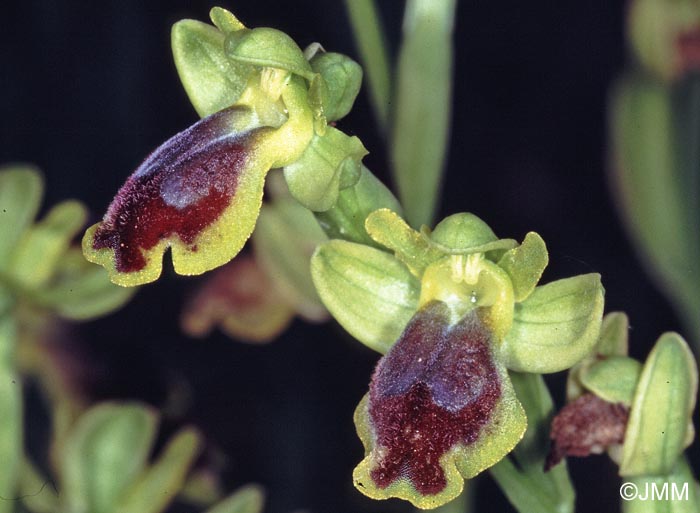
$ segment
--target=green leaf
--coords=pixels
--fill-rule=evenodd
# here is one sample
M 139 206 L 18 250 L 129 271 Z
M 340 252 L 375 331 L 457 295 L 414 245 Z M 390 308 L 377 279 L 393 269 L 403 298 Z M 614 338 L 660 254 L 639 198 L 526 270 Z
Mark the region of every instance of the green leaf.
M 6 267 L 8 260 L 16 245 L 26 229 L 31 225 L 38 211 L 43 193 L 43 181 L 40 173 L 36 168 L 26 165 L 17 164 L 12 166 L 0 167 L 0 271 Z
M 194 20 L 182 20 L 172 25 L 171 42 L 175 64 L 183 86 L 190 100 L 200 117 L 205 117 L 233 105 L 239 98 L 246 86 L 251 67 L 241 63 L 229 60 L 224 53 L 224 45 L 225 37 L 223 33 L 210 25 Z M 223 24 L 223 17 L 217 16 L 217 21 Z
M 569 368 L 583 358 L 593 349 L 599 334 L 604 303 L 604 291 L 598 274 L 588 274 L 560 280 L 536 288 L 526 300 L 515 305 L 513 325 L 502 344 L 496 349 L 509 369 L 523 372 L 544 373 L 555 372 Z
M 15 506 L 14 499 L 17 495 L 20 474 L 23 440 L 23 410 L 21 381 L 15 370 L 16 328 L 14 321 L 9 315 L 1 315 L 0 320 L 0 459 L 3 468 L 0 474 L 0 496 L 6 500 L 0 500 L 0 513 L 12 513 Z M 8 174 L 4 173 L 0 175 L 0 183 L 5 178 Z
M 659 338 L 644 365 L 633 400 L 625 436 L 620 472 L 621 476 L 662 475 L 671 473 L 685 447 L 688 431 L 693 425 L 688 423 L 695 406 L 698 383 L 698 371 L 694 357 L 683 338 L 675 333 L 665 333 Z
M 256 485 L 247 485 L 242 487 L 225 499 L 206 511 L 205 513 L 261 513 L 264 505 L 264 493 L 261 487 Z
M 529 232 L 521 245 L 506 252 L 497 264 L 506 271 L 510 277 L 513 284 L 515 296 L 515 301 L 520 302 L 527 298 L 535 288 L 542 274 L 548 263 L 548 253 L 543 239 L 536 232 Z
M 262 266 L 283 298 L 307 319 L 322 320 L 328 316 L 320 300 L 312 282 L 310 268 L 311 256 L 318 245 L 328 239 L 311 213 L 292 198 L 277 200 L 271 204 L 263 206 L 253 234 L 253 242 L 257 260 Z
M 321 212 L 329 209 L 337 202 L 343 175 L 354 175 L 359 177 L 361 170 L 361 160 L 368 152 L 357 137 L 349 137 L 339 130 L 328 126 L 324 135 L 314 134 L 310 144 L 299 159 L 284 168 L 284 175 L 293 197 L 308 209 Z
M 35 289 L 46 284 L 52 276 L 75 236 L 87 221 L 87 210 L 79 201 L 65 201 L 52 208 L 45 218 L 28 230 L 18 242 L 9 263 L 8 272 L 14 281 L 27 289 Z
M 452 33 L 456 0 L 409 0 L 406 5 L 403 29 L 403 41 L 399 55 L 391 153 L 394 174 L 401 202 L 405 209 L 407 219 L 413 227 L 431 223 L 434 215 L 442 178 L 443 167 L 446 155 L 451 109 L 452 59 Z
M 224 47 L 226 56 L 233 61 L 255 66 L 282 69 L 299 75 L 309 81 L 313 79 L 314 74 L 302 51 L 289 35 L 283 32 L 272 28 L 264 27 L 239 30 L 226 36 Z
M 367 233 L 377 242 L 394 252 L 395 256 L 405 264 L 415 276 L 421 277 L 428 266 L 433 262 L 443 257 L 444 253 L 440 251 L 418 232 L 414 230 L 396 213 L 388 209 L 380 209 L 371 213 L 364 222 Z
M 384 354 L 398 338 L 417 309 L 420 289 L 420 284 L 405 266 L 389 254 L 371 247 L 339 240 L 332 240 L 318 247 L 312 259 L 311 266 L 313 280 L 320 297 L 332 315 L 350 334 L 369 347 Z
M 120 308 L 131 299 L 138 289 L 122 287 L 113 284 L 109 279 L 107 271 L 86 261 L 79 248 L 71 248 L 65 254 L 57 266 L 54 277 L 48 286 L 37 289 L 32 295 L 32 300 L 42 306 L 50 309 L 62 317 L 73 320 L 84 320 L 96 318 L 110 313 Z
M 361 165 L 361 174 L 357 183 L 353 186 L 340 191 L 337 202 L 332 208 L 324 212 L 315 213 L 317 219 L 329 238 L 346 240 L 372 246 L 378 246 L 365 230 L 365 220 L 370 213 L 381 208 L 386 208 L 400 214 L 401 208 L 398 202 L 389 189 L 385 186 L 365 167 Z
M 62 501 L 71 513 L 111 513 L 122 496 L 135 481 L 145 465 L 154 441 L 157 422 L 156 414 L 145 406 L 135 403 L 128 404 L 104 403 L 90 409 L 80 417 L 65 442 L 59 468 Z
M 164 510 L 177 494 L 184 484 L 186 476 L 202 447 L 201 435 L 195 430 L 191 428 L 185 428 L 172 437 L 162 452 L 157 461 L 146 470 L 126 495 L 124 499 L 114 511 L 118 513 L 159 513 Z
M 384 33 L 374 0 L 346 0 L 345 4 L 350 20 L 353 31 L 354 39 L 360 53 L 363 66 L 367 74 L 371 102 L 381 132 L 386 133 L 388 129 L 391 81 L 389 61 Z
M 686 90 L 677 90 L 642 75 L 627 75 L 618 83 L 613 96 L 611 119 L 615 160 L 611 170 L 621 210 L 628 229 L 649 271 L 672 300 L 694 335 L 695 343 L 700 343 L 700 296 L 696 293 L 700 288 L 700 206 L 697 199 L 699 194 L 698 143 L 700 123 L 689 111 L 698 112 L 700 92 L 688 86 Z
M 362 68 L 353 60 L 343 54 L 328 52 L 320 52 L 313 57 L 310 62 L 313 71 L 320 74 L 327 86 L 328 96 L 324 106 L 324 113 L 328 122 L 341 119 L 349 113 L 359 92 L 362 81 Z
M 624 356 L 611 356 L 583 368 L 578 376 L 582 385 L 599 397 L 611 403 L 622 403 L 629 407 L 631 405 L 637 383 L 643 366 L 634 359 Z

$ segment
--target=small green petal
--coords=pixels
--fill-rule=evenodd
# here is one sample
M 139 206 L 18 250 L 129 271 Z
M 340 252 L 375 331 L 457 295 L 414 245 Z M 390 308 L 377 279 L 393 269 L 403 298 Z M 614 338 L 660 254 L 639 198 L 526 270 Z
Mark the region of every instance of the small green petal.
M 313 72 L 309 63 L 305 58 L 303 52 L 291 38 L 283 32 L 272 28 L 260 27 L 261 28 L 239 30 L 227 36 L 224 45 L 226 56 L 233 61 L 255 66 L 282 69 L 300 75 L 309 81 L 313 80 Z
M 396 213 L 388 209 L 380 209 L 370 214 L 365 221 L 365 228 L 368 234 L 376 241 L 394 252 L 397 258 L 407 265 L 413 274 L 418 277 L 422 276 L 425 270 L 430 264 L 443 257 L 443 253 L 436 248 L 418 232 L 414 230 Z
M 332 315 L 350 334 L 369 347 L 384 354 L 399 337 L 418 306 L 420 284 L 404 265 L 387 253 L 371 247 L 339 240 L 333 240 L 319 246 L 312 258 L 311 270 L 314 283 L 321 299 Z
M 311 213 L 292 198 L 276 200 L 273 204 L 263 205 L 253 236 L 256 258 L 269 277 L 274 281 L 274 285 L 286 302 L 307 319 L 322 320 L 327 317 L 327 313 L 320 300 L 312 282 L 310 268 L 310 258 L 317 246 L 328 239 Z
M 596 345 L 596 353 L 600 355 L 609 356 L 626 356 L 628 352 L 629 321 L 627 315 L 623 312 L 611 312 L 604 316 L 602 323 L 599 340 Z
M 537 233 L 529 231 L 521 245 L 506 252 L 497 264 L 506 271 L 510 277 L 513 284 L 515 296 L 515 301 L 520 302 L 527 298 L 535 288 L 548 262 L 548 254 L 545 243 Z
M 328 121 L 335 121 L 342 118 L 349 113 L 359 92 L 362 81 L 362 69 L 358 63 L 346 56 L 338 53 L 326 52 L 319 52 L 310 61 L 312 69 L 323 77 L 328 89 L 328 96 L 324 108 L 324 113 Z
M 123 493 L 133 484 L 145 465 L 154 441 L 157 419 L 154 413 L 148 408 L 139 404 L 127 404 L 103 403 L 91 409 L 80 417 L 65 443 L 60 463 L 61 496 L 67 510 L 78 513 L 109 513 L 113 511 Z
M 321 212 L 329 209 L 337 202 L 341 184 L 341 179 L 345 174 L 346 180 L 350 175 L 358 178 L 361 171 L 361 160 L 368 152 L 357 137 L 351 137 L 332 127 L 327 127 L 324 135 L 314 134 L 310 144 L 300 158 L 284 168 L 284 175 L 293 197 L 308 209 Z
M 238 31 L 245 28 L 244 24 L 237 19 L 230 11 L 220 7 L 213 7 L 210 11 L 209 15 L 212 22 L 218 29 L 225 33 Z
M 187 475 L 200 451 L 202 446 L 201 435 L 195 430 L 191 428 L 184 428 L 172 437 L 155 462 L 146 470 L 120 503 L 118 509 L 119 513 L 161 513 L 175 497 L 183 486 Z
M 0 270 L 5 268 L 10 255 L 14 251 L 15 246 L 27 227 L 31 225 L 38 211 L 43 193 L 43 182 L 40 172 L 32 166 L 18 164 L 0 168 Z
M 27 289 L 35 289 L 45 284 L 54 273 L 74 237 L 87 221 L 87 212 L 84 206 L 76 201 L 66 201 L 57 205 L 39 222 L 27 231 L 17 244 L 8 266 L 8 272 L 16 283 Z
M 365 167 L 361 166 L 359 181 L 353 186 L 340 191 L 336 204 L 328 211 L 315 213 L 317 219 L 329 238 L 346 240 L 372 246 L 378 246 L 365 230 L 365 220 L 370 213 L 378 209 L 384 208 L 401 213 L 401 208 L 397 200 L 388 188 L 383 184 Z
M 205 117 L 231 106 L 238 100 L 246 86 L 252 67 L 228 59 L 224 52 L 225 34 L 208 24 L 193 20 L 182 20 L 172 25 L 171 42 L 174 60 L 182 84 L 190 100 L 200 117 Z M 223 17 L 219 21 L 223 22 Z
M 642 365 L 634 359 L 624 356 L 610 356 L 581 369 L 579 376 L 582 385 L 599 397 L 611 403 L 622 403 L 629 407 L 631 405 L 637 383 L 642 370 Z
M 264 493 L 261 487 L 256 485 L 247 485 L 238 489 L 232 494 L 205 512 L 206 513 L 262 513 L 265 499 Z
M 555 372 L 569 368 L 588 354 L 593 348 L 598 338 L 601 324 L 604 301 L 604 291 L 598 274 L 588 274 L 560 280 L 536 288 L 526 300 L 515 305 L 514 319 L 512 328 L 499 348 L 500 356 L 509 369 L 523 372 L 544 373 Z
M 474 214 L 468 213 L 460 213 L 449 216 L 441 221 L 432 232 L 424 228 L 422 232 L 438 249 L 447 254 L 462 254 L 483 253 L 498 250 L 507 250 L 517 247 L 517 242 L 512 239 L 498 239 L 489 226 Z
M 662 475 L 671 473 L 685 447 L 688 431 L 693 425 L 688 423 L 695 406 L 698 382 L 698 372 L 694 357 L 683 338 L 675 333 L 665 333 L 658 340 L 644 365 L 634 397 L 626 432 L 620 471 L 621 476 Z

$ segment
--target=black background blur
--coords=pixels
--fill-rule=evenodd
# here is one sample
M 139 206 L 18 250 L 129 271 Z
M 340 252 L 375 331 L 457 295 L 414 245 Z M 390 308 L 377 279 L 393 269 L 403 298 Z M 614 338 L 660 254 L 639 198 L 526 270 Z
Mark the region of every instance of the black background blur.
M 549 281 L 578 273 L 601 272 L 606 290 L 606 311 L 625 309 L 631 318 L 631 354 L 641 359 L 662 330 L 682 330 L 675 316 L 641 268 L 616 215 L 606 179 L 606 98 L 611 82 L 621 72 L 625 58 L 623 34 L 623 2 L 603 0 L 526 3 L 508 0 L 501 2 L 461 1 L 457 18 L 453 129 L 441 216 L 468 210 L 482 217 L 501 236 L 521 239 L 528 230 L 539 231 L 549 246 L 551 263 L 543 279 Z M 176 321 L 184 298 L 202 279 L 175 277 L 167 256 L 165 278 L 142 289 L 123 311 L 73 330 L 71 337 L 82 342 L 82 359 L 89 363 L 88 385 L 94 399 L 136 397 L 162 406 L 170 383 L 184 379 L 191 384 L 191 401 L 184 414 L 185 421 L 196 423 L 228 457 L 223 479 L 228 489 L 253 480 L 268 487 L 268 513 L 307 509 L 315 512 L 408 511 L 403 502 L 370 502 L 353 489 L 350 474 L 363 453 L 352 422 L 352 411 L 364 393 L 378 355 L 346 337 L 337 326 L 315 327 L 298 322 L 279 340 L 265 347 L 242 345 L 217 333 L 205 340 L 192 340 L 181 335 Z M 0 13 L 0 162 L 29 160 L 42 168 L 47 180 L 46 206 L 72 196 L 88 204 L 95 223 L 129 173 L 156 146 L 198 119 L 180 86 L 168 48 L 170 24 L 186 16 L 206 21 L 211 2 L 116 0 L 85 2 L 59 0 L 5 2 Z M 289 33 L 302 47 L 317 40 L 327 49 L 357 57 L 342 2 L 241 0 L 223 4 L 250 26 L 273 26 Z M 620 510 L 615 469 L 605 456 L 570 463 L 578 491 L 578 511 L 612 512 Z M 364 161 L 379 177 L 388 182 L 385 145 L 378 135 L 365 93 L 361 94 L 352 113 L 340 123 L 345 131 L 360 136 L 371 153 Z M 480 511 L 508 511 L 508 505 L 488 476 L 482 477 L 477 498 Z M 402 1 L 386 1 L 381 6 L 393 53 L 400 37 Z M 551 378 L 558 403 L 562 403 L 563 375 Z M 178 424 L 166 422 L 166 432 Z

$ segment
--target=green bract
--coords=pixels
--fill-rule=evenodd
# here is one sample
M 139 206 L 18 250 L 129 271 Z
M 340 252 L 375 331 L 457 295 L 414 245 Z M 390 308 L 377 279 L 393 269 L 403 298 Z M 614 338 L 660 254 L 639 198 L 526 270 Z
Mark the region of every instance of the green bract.
M 696 403 L 698 383 L 698 372 L 695 360 L 685 341 L 677 333 L 666 333 L 660 337 L 646 361 L 641 373 L 632 402 L 620 466 L 620 474 L 624 476 L 655 475 L 664 475 L 672 473 L 683 451 L 693 437 L 693 426 L 690 420 Z

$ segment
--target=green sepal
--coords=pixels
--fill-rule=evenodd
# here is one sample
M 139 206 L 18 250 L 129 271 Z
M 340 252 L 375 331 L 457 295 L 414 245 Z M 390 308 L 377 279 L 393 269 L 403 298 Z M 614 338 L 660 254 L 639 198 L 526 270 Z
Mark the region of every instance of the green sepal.
M 492 412 L 490 420 L 481 430 L 477 439 L 468 445 L 457 444 L 440 458 L 440 465 L 444 472 L 447 483 L 444 489 L 434 495 L 424 495 L 417 491 L 408 479 L 398 479 L 385 488 L 378 488 L 371 477 L 371 471 L 374 466 L 373 451 L 375 440 L 369 413 L 369 394 L 365 395 L 355 410 L 354 419 L 356 429 L 365 449 L 365 457 L 353 472 L 353 480 L 356 487 L 364 494 L 375 499 L 384 499 L 395 497 L 410 501 L 416 507 L 422 509 L 432 509 L 447 503 L 457 497 L 464 489 L 464 480 L 474 477 L 495 464 L 507 455 L 520 442 L 527 427 L 527 419 L 523 408 L 516 396 L 506 370 L 496 359 L 494 363 L 501 380 L 501 395 Z
M 637 497 L 630 500 L 623 500 L 621 506 L 622 513 L 697 513 L 700 502 L 700 485 L 693 475 L 692 470 L 686 458 L 680 458 L 673 470 L 670 474 L 657 476 L 629 476 L 624 479 L 625 483 L 631 483 L 636 487 Z M 654 493 L 661 495 L 661 497 L 654 497 Z M 643 501 L 640 496 L 647 499 Z
M 305 58 L 302 51 L 289 35 L 276 29 L 265 27 L 258 28 L 238 30 L 227 35 L 224 44 L 224 50 L 227 57 L 233 61 L 259 67 L 267 67 L 285 70 L 301 76 L 311 82 L 314 74 L 309 63 Z
M 569 368 L 587 355 L 592 349 L 597 341 L 600 329 L 604 302 L 604 290 L 600 281 L 600 275 L 593 273 L 560 280 L 535 288 L 531 295 L 524 301 L 515 305 L 513 324 L 503 343 L 497 346 L 499 357 L 509 369 L 522 372 L 543 373 L 557 372 Z
M 101 267 L 90 264 L 83 256 L 82 251 L 78 248 L 70 248 L 62 257 L 56 266 L 55 273 L 49 285 L 38 289 L 32 293 L 31 299 L 37 305 L 51 310 L 64 318 L 72 320 L 83 320 L 92 319 L 112 312 L 123 306 L 135 293 L 139 289 L 132 287 L 128 288 L 115 285 L 109 279 L 107 271 Z
M 117 511 L 121 513 L 161 513 L 175 497 L 184 484 L 188 473 L 202 448 L 202 441 L 200 433 L 192 428 L 183 428 L 171 438 L 157 459 L 140 477 L 126 494 L 123 500 L 119 503 Z
M 400 213 L 401 207 L 391 191 L 383 184 L 365 167 L 361 166 L 359 179 L 354 186 L 341 190 L 336 203 L 332 208 L 324 212 L 315 213 L 317 220 L 329 238 L 345 240 L 371 246 L 380 247 L 369 235 L 365 229 L 365 220 L 370 213 L 378 209 L 385 208 Z
M 517 242 L 512 239 L 498 239 L 489 226 L 474 214 L 468 213 L 459 213 L 447 217 L 440 222 L 431 233 L 425 226 L 421 231 L 433 244 L 437 248 L 445 254 L 464 254 L 483 253 L 500 250 L 509 250 L 517 246 Z
M 365 221 L 366 232 L 378 243 L 394 252 L 395 256 L 405 264 L 415 276 L 421 277 L 430 264 L 444 257 L 444 253 L 439 250 L 417 231 L 412 229 L 398 214 L 388 209 L 380 209 L 371 213 Z
M 0 271 L 6 268 L 9 259 L 18 241 L 33 221 L 38 211 L 43 193 L 43 181 L 40 172 L 32 166 L 21 164 L 0 167 Z
M 581 369 L 579 378 L 582 385 L 597 396 L 611 403 L 622 403 L 630 407 L 642 369 L 642 365 L 634 359 L 624 356 L 610 356 Z
M 385 353 L 398 338 L 418 307 L 420 284 L 405 266 L 386 252 L 367 246 L 339 240 L 332 240 L 318 247 L 311 260 L 311 270 L 314 284 L 325 306 L 345 330 L 364 344 L 381 353 Z
M 17 489 L 21 463 L 23 440 L 23 406 L 21 381 L 15 370 L 16 366 L 15 358 L 17 338 L 17 329 L 14 319 L 8 314 L 0 315 L 0 420 L 0 460 L 2 464 L 2 470 L 0 474 L 0 495 L 5 498 L 13 498 L 17 496 Z M 12 513 L 16 507 L 13 500 L 0 500 L 0 513 Z
M 255 250 L 256 259 L 269 276 L 274 280 L 275 287 L 286 301 L 298 312 L 307 319 L 320 320 L 326 318 L 327 314 L 312 283 L 310 268 L 310 257 L 317 246 L 328 239 L 311 213 L 292 198 L 281 198 L 270 204 L 263 205 L 252 238 Z
M 342 54 L 330 52 L 317 52 L 310 61 L 311 69 L 322 76 L 327 88 L 328 95 L 323 106 L 326 119 L 330 122 L 339 120 L 349 113 L 361 87 L 363 74 L 361 66 L 350 58 Z
M 190 101 L 199 115 L 203 118 L 231 106 L 239 99 L 247 84 L 249 75 L 254 69 L 244 63 L 229 60 L 224 51 L 225 35 L 215 27 L 199 21 L 186 19 L 173 24 L 171 35 L 171 42 L 174 61 L 181 81 Z M 227 17 L 220 13 L 217 16 L 217 22 L 224 24 Z
M 247 485 L 238 489 L 232 494 L 212 507 L 207 509 L 205 513 L 262 513 L 265 499 L 264 491 L 259 485 Z
M 688 438 L 688 431 L 693 429 L 690 419 L 695 406 L 698 386 L 698 371 L 694 357 L 683 338 L 679 334 L 668 332 L 660 337 L 646 360 L 635 392 L 625 435 L 620 472 L 621 476 L 662 475 L 671 473 L 686 445 Z
M 17 243 L 8 265 L 8 273 L 16 284 L 25 289 L 35 289 L 45 285 L 54 273 L 72 240 L 84 225 L 87 219 L 87 210 L 80 202 L 68 200 L 58 204 L 49 211 L 45 218 L 26 231 L 24 235 Z
M 238 18 L 229 11 L 220 7 L 214 7 L 209 11 L 209 16 L 213 24 L 221 31 L 225 33 L 234 32 L 245 28 L 244 24 L 238 20 Z
M 341 131 L 329 126 L 326 130 L 324 135 L 314 134 L 310 144 L 299 159 L 284 168 L 284 175 L 293 197 L 308 209 L 321 212 L 330 209 L 337 201 L 341 185 L 351 186 L 359 180 L 361 169 L 361 160 L 368 152 L 357 137 L 351 137 L 346 135 Z
M 145 466 L 155 438 L 157 418 L 152 410 L 140 404 L 133 403 L 129 404 L 104 403 L 90 409 L 80 417 L 65 442 L 60 460 L 61 499 L 67 511 L 91 513 L 112 513 L 123 494 L 132 486 Z
M 520 246 L 507 251 L 499 260 L 498 265 L 506 271 L 510 277 L 513 285 L 515 301 L 520 302 L 524 300 L 532 293 L 548 263 L 548 254 L 546 246 L 542 238 L 536 232 L 529 232 Z

